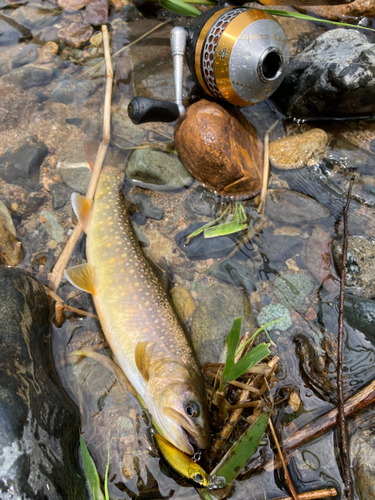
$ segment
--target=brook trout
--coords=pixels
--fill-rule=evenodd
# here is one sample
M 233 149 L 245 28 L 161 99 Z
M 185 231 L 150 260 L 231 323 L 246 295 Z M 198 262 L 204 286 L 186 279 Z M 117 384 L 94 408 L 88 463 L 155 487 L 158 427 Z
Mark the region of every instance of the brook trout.
M 117 168 L 106 166 L 102 171 L 92 208 L 90 200 L 76 193 L 72 194 L 72 205 L 87 235 L 86 252 L 88 263 L 68 269 L 65 273 L 68 280 L 77 287 L 92 294 L 99 319 L 106 338 L 119 365 L 145 404 L 163 435 L 168 441 L 187 454 L 194 453 L 192 443 L 204 449 L 209 443 L 209 422 L 207 401 L 201 372 L 194 357 L 193 350 L 174 312 L 166 294 L 144 255 L 134 234 L 120 188 L 124 178 Z

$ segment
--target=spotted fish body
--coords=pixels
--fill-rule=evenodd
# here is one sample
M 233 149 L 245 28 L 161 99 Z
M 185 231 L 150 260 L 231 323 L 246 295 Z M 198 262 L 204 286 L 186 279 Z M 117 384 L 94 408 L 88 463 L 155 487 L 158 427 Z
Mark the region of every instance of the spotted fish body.
M 193 351 L 162 287 L 144 255 L 134 234 L 120 188 L 124 178 L 115 167 L 105 167 L 102 172 L 97 189 L 93 206 L 84 226 L 87 233 L 86 253 L 88 263 L 81 273 L 81 265 L 66 271 L 66 275 L 73 284 L 92 293 L 97 313 L 107 340 L 119 365 L 145 404 L 166 439 L 186 453 L 192 453 L 193 449 L 188 438 L 203 448 L 207 446 L 209 437 L 208 412 L 202 376 L 194 356 Z M 79 219 L 83 220 L 78 204 L 76 197 L 73 201 Z

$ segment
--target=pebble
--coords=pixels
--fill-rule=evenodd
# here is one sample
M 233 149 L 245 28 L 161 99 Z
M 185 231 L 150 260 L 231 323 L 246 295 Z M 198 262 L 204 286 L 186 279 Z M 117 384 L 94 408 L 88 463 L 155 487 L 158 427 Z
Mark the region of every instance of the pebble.
M 90 43 L 95 47 L 100 47 L 102 44 L 102 33 L 100 32 L 96 32 L 90 39 Z
M 272 166 L 281 169 L 292 169 L 299 168 L 306 165 L 310 166 L 315 163 L 319 163 L 320 158 L 324 157 L 328 141 L 328 137 L 325 131 L 321 129 L 316 128 L 303 133 L 289 136 L 270 142 L 269 147 L 269 152 L 270 162 Z
M 91 178 L 91 170 L 88 162 L 87 161 L 82 141 L 75 140 L 71 140 L 67 145 L 65 149 L 61 150 L 58 155 L 57 172 L 66 184 L 79 193 L 85 195 L 87 191 Z
M 70 199 L 73 191 L 67 187 L 64 183 L 57 183 L 55 184 L 50 184 L 50 189 L 52 196 L 52 203 L 54 210 L 59 209 L 63 207 Z
M 108 23 L 108 4 L 107 0 L 91 0 L 87 6 L 85 12 L 85 19 L 87 24 L 95 25 L 96 26 Z
M 222 356 L 226 338 L 230 331 L 234 320 L 239 317 L 242 317 L 241 335 L 244 335 L 246 331 L 253 333 L 256 328 L 256 323 L 250 312 L 251 308 L 247 296 L 237 288 L 226 284 L 217 284 L 212 286 L 206 291 L 194 313 L 191 328 L 191 339 L 201 365 L 210 362 L 219 362 Z M 218 311 L 225 311 L 224 315 L 218 314 Z
M 171 291 L 171 296 L 173 305 L 181 321 L 184 323 L 191 317 L 194 312 L 196 308 L 195 302 L 190 292 L 181 286 L 174 286 Z
M 137 204 L 141 212 L 145 217 L 150 218 L 157 220 L 162 220 L 164 213 L 164 209 L 160 207 L 155 206 L 151 196 L 143 193 L 135 193 L 133 196 L 133 202 Z
M 89 4 L 90 0 L 57 0 L 57 5 L 61 8 L 67 12 L 74 12 L 80 10 L 85 7 Z
M 97 91 L 98 84 L 93 81 L 89 80 L 82 81 L 72 80 L 64 80 L 53 90 L 52 94 L 52 98 L 54 102 L 66 104 L 73 104 L 71 103 L 79 104 L 83 103 Z
M 354 293 L 366 298 L 375 298 L 375 241 L 362 236 L 348 235 L 348 245 L 346 267 L 346 272 L 345 285 Z M 332 244 L 333 254 L 338 271 L 341 269 L 342 257 L 342 235 L 333 239 Z
M 50 67 L 41 67 L 31 64 L 22 67 L 14 70 L 9 74 L 9 78 L 17 84 L 21 86 L 25 90 L 26 90 L 32 87 L 46 86 L 52 81 L 55 76 L 54 68 Z
M 296 310 L 302 313 L 306 312 L 311 302 L 311 297 L 312 293 L 316 287 L 316 283 L 309 275 L 300 273 L 286 273 L 276 278 L 273 284 L 273 291 L 277 301 L 292 310 Z
M 52 238 L 59 243 L 64 241 L 64 230 L 60 224 L 58 219 L 56 215 L 52 212 L 45 209 L 40 212 L 40 221 L 42 222 L 45 229 Z
M 49 63 L 52 62 L 58 53 L 59 49 L 57 44 L 53 41 L 50 41 L 46 43 L 41 47 L 38 59 L 38 63 L 43 64 Z
M 331 214 L 326 208 L 313 199 L 298 192 L 285 189 L 269 189 L 267 195 L 265 213 L 269 219 L 288 224 L 294 224 L 298 225 L 310 223 L 327 217 Z
M 290 313 L 287 307 L 281 304 L 277 303 L 275 304 L 271 304 L 263 307 L 257 317 L 257 322 L 259 327 L 266 325 L 270 322 L 280 318 L 285 317 L 285 318 L 277 323 L 270 325 L 267 329 L 268 331 L 275 329 L 283 331 L 287 330 L 291 325 L 292 327 L 292 322 L 290 317 Z
M 93 27 L 83 22 L 73 22 L 68 27 L 60 29 L 58 32 L 59 39 L 63 42 L 72 47 L 76 48 L 80 47 L 88 42 L 93 32 Z
M 38 57 L 38 50 L 37 45 L 29 44 L 22 47 L 20 51 L 16 53 L 16 54 L 12 59 L 12 68 L 15 69 L 36 61 Z
M 148 188 L 157 191 L 172 191 L 187 187 L 193 182 L 193 179 L 181 162 L 176 156 L 173 156 L 156 149 L 147 148 L 133 151 L 129 159 L 126 170 L 126 176 L 133 184 Z
M 5 181 L 11 184 L 16 184 L 22 187 L 28 191 L 34 191 L 39 182 L 39 174 L 41 165 L 48 154 L 48 149 L 45 144 L 40 141 L 36 136 L 30 136 L 23 140 L 19 145 L 9 149 L 0 157 L 0 177 Z

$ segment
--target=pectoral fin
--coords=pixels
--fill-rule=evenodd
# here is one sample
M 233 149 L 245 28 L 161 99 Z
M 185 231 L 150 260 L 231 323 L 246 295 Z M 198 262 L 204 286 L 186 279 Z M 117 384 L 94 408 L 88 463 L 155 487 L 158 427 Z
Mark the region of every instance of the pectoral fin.
M 96 293 L 94 282 L 94 273 L 93 266 L 88 263 L 80 265 L 65 270 L 65 275 L 69 282 L 78 288 L 91 294 L 95 295 Z
M 73 193 L 71 199 L 73 209 L 77 217 L 79 222 L 82 226 L 86 234 L 87 232 L 92 203 L 92 200 L 85 197 L 77 193 Z
M 149 343 L 146 341 L 142 342 L 139 342 L 136 347 L 135 352 L 135 358 L 136 366 L 146 382 L 149 380 L 149 373 L 148 369 L 149 363 L 149 358 L 147 354 L 147 347 Z

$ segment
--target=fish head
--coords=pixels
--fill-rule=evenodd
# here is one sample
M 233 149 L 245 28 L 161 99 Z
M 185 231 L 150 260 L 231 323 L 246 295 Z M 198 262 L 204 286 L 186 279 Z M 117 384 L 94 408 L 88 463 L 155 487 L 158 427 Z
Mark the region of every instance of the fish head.
M 208 446 L 210 437 L 209 418 L 207 399 L 202 378 L 200 374 L 179 365 L 172 375 L 161 380 L 154 386 L 153 409 L 149 408 L 156 424 L 162 432 L 164 437 L 171 443 L 186 454 L 192 455 L 194 452 L 193 444 L 200 448 L 205 448 Z

